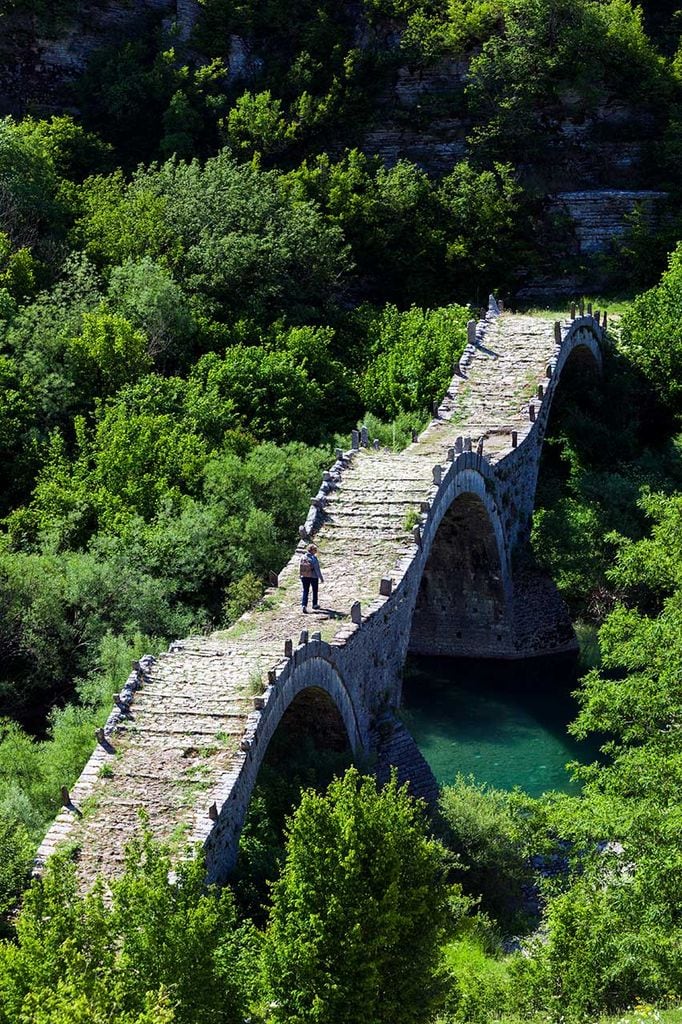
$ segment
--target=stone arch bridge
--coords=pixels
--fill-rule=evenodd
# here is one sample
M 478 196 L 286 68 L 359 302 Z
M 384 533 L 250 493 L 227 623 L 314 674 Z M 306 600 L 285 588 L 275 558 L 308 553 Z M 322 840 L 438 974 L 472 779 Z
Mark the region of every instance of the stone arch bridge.
M 139 808 L 146 808 L 153 831 L 161 838 L 204 845 L 210 879 L 223 880 L 232 868 L 250 795 L 269 742 L 283 719 L 308 718 L 318 730 L 343 733 L 357 755 L 373 754 L 379 774 L 393 764 L 414 782 L 415 790 L 429 796 L 434 780 L 396 714 L 401 702 L 401 674 L 407 652 L 513 658 L 574 648 L 576 638 L 552 583 L 517 557 L 529 538 L 541 450 L 553 398 L 567 363 L 585 361 L 599 368 L 606 315 L 572 315 L 562 323 L 501 312 L 493 299 L 485 319 L 469 324 L 468 344 L 445 397 L 427 428 L 401 454 L 378 449 L 356 434 L 352 451 L 340 452 L 313 502 L 294 555 L 258 605 L 226 631 L 176 642 L 157 659 L 147 656 L 135 664 L 90 759 L 39 850 L 38 866 L 66 839 L 76 843 L 83 883 L 119 870 L 126 842 L 138 824 Z M 303 617 L 299 602 L 298 562 L 309 537 L 314 535 L 327 581 L 321 591 L 322 611 Z

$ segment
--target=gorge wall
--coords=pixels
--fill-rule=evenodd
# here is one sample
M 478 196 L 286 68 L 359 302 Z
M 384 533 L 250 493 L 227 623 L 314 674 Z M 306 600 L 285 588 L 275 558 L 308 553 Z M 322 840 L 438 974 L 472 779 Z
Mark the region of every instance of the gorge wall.
M 588 110 L 580 94 L 567 89 L 546 110 L 538 111 L 539 123 L 551 129 L 553 144 L 514 159 L 520 178 L 536 205 L 535 230 L 539 249 L 546 248 L 549 264 L 563 268 L 546 276 L 534 269 L 520 276 L 518 298 L 529 300 L 608 286 L 609 269 L 599 257 L 610 252 L 622 237 L 634 209 L 643 210 L 645 223 L 655 228 L 667 196 L 656 187 L 656 169 L 650 142 L 655 126 L 650 115 L 607 94 Z M 15 12 L 0 19 L 0 114 L 43 116 L 76 109 L 78 99 L 74 86 L 98 50 L 132 38 L 150 38 L 163 29 L 170 47 L 191 40 L 191 31 L 202 9 L 197 0 L 93 0 L 79 4 L 68 4 L 38 18 Z M 391 166 L 406 158 L 435 176 L 444 175 L 469 154 L 468 138 L 474 126 L 467 118 L 464 96 L 471 62 L 467 57 L 439 59 L 428 65 L 412 63 L 399 53 L 400 35 L 388 24 L 381 33 L 370 32 L 359 17 L 354 42 L 359 51 L 380 47 L 395 66 L 372 100 L 369 118 L 357 139 L 361 148 Z M 228 39 L 226 91 L 237 81 L 256 90 L 267 55 L 246 39 L 233 35 Z
M 100 3 L 88 0 L 60 13 L 58 5 L 48 16 L 39 18 L 20 11 L 0 17 L 0 113 L 18 115 L 29 113 L 47 115 L 73 109 L 74 97 L 71 88 L 74 82 L 86 69 L 91 58 L 99 49 L 136 36 L 143 30 L 164 25 L 169 29 L 175 24 L 180 38 L 187 35 L 198 13 L 197 0 L 106 0 Z

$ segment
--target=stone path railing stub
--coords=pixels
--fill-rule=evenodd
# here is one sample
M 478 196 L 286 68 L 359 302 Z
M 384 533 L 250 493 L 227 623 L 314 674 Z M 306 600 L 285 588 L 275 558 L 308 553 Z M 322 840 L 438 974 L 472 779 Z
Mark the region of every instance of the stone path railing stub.
M 221 842 L 234 843 L 262 754 L 288 702 L 315 678 L 339 708 L 353 747 L 366 747 L 379 696 L 369 694 L 367 677 L 390 689 L 397 657 L 404 657 L 415 573 L 427 557 L 455 479 L 475 479 L 481 493 L 507 477 L 520 503 L 535 484 L 539 455 L 555 385 L 575 342 L 593 348 L 596 359 L 603 326 L 599 314 L 570 317 L 562 323 L 504 314 L 492 300 L 485 320 L 470 323 L 468 345 L 434 418 L 411 446 L 400 453 L 374 449 L 368 436 L 353 438 L 359 447 L 337 453 L 301 527 L 298 547 L 259 605 L 224 632 L 174 642 L 166 654 L 136 662 L 86 766 L 38 851 L 38 870 L 61 842 L 72 841 L 78 848 L 79 871 L 86 886 L 101 872 L 108 876 L 120 870 L 125 844 L 137 826 L 139 809 L 145 808 L 154 834 L 181 847 L 187 840 L 214 848 Z M 325 579 L 319 614 L 301 615 L 297 562 L 312 535 L 319 546 Z M 518 508 L 513 519 L 500 512 L 501 545 L 509 552 L 528 525 Z M 354 670 L 353 652 L 381 663 L 374 671 Z M 400 622 L 398 639 L 391 643 L 389 612 Z M 411 508 L 417 519 L 409 531 L 404 527 Z M 395 647 L 382 661 L 380 642 Z M 384 639 L 368 645 L 371 634 Z

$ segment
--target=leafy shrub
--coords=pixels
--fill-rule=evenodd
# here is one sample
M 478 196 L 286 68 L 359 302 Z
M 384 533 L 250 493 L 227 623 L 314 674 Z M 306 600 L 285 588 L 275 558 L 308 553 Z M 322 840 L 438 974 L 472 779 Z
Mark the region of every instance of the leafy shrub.
M 10 812 L 9 801 L 6 797 L 0 804 L 2 811 L 0 822 L 0 940 L 11 932 L 10 917 L 18 905 L 22 893 L 28 884 L 33 863 L 34 849 L 29 832 L 25 825 Z
M 333 334 L 329 329 L 300 327 L 278 333 L 273 344 L 265 346 L 237 344 L 228 349 L 221 359 L 215 352 L 204 356 L 194 367 L 188 382 L 188 405 L 202 431 L 210 438 L 218 440 L 227 428 L 247 429 L 258 438 L 279 441 L 307 440 L 315 444 L 330 435 L 339 424 L 350 417 L 358 406 L 357 398 L 349 384 L 347 371 L 332 355 L 330 350 Z
M 101 309 L 94 313 L 84 313 L 80 335 L 67 341 L 66 360 L 77 384 L 87 396 L 95 395 L 104 398 L 114 393 L 126 384 L 134 381 L 151 368 L 147 339 L 141 331 L 137 330 L 123 317 Z
M 440 881 L 441 853 L 436 843 L 427 837 L 420 811 L 395 780 L 378 792 L 373 778 L 363 778 L 352 768 L 343 777 L 332 782 L 325 797 L 307 791 L 289 824 L 286 859 L 281 876 L 274 886 L 272 909 L 264 953 L 268 984 L 275 1000 L 274 1019 L 310 1021 L 334 1020 L 352 1022 L 364 1019 L 395 1024 L 423 1020 L 429 1004 L 438 996 L 432 977 L 439 958 L 437 942 L 443 920 L 444 892 Z
M 278 173 L 261 171 L 254 164 L 238 165 L 226 150 L 202 164 L 168 161 L 159 168 L 139 169 L 128 185 L 120 174 L 88 181 L 83 190 L 83 213 L 76 230 L 90 257 L 110 267 L 129 259 L 138 261 L 145 258 L 168 261 L 175 279 L 196 294 L 202 312 L 222 320 L 250 317 L 262 323 L 287 312 L 299 317 L 326 304 L 348 268 L 340 232 L 322 218 L 313 203 L 287 200 Z
M 41 234 L 60 230 L 64 209 L 58 198 L 58 177 L 54 163 L 31 130 L 31 121 L 24 125 L 16 124 L 9 116 L 0 120 L 0 195 L 3 231 L 15 247 L 32 246 L 39 241 Z
M 446 225 L 446 243 L 445 260 L 451 292 L 478 296 L 483 282 L 488 282 L 488 290 L 494 290 L 512 283 L 513 267 L 529 259 L 527 236 L 530 226 L 522 188 L 510 163 L 496 163 L 489 170 L 478 170 L 469 161 L 460 161 L 439 183 L 435 197 L 439 219 Z
M 86 897 L 78 895 L 75 868 L 61 857 L 48 866 L 44 878 L 28 891 L 17 924 L 17 945 L 0 944 L 0 1021 L 4 1024 L 18 1024 L 27 1019 L 49 1022 L 121 1020 L 129 1024 L 158 1022 L 242 1024 L 251 983 L 243 953 L 248 947 L 253 964 L 253 939 L 249 927 L 238 927 L 231 891 L 205 888 L 205 866 L 200 859 L 187 859 L 174 867 L 172 880 L 169 852 L 153 842 L 147 831 L 128 845 L 124 874 L 111 883 L 111 901 L 105 901 L 102 884 Z
M 533 880 L 530 859 L 531 818 L 525 814 L 525 807 L 530 805 L 522 797 L 506 793 L 458 776 L 454 785 L 443 788 L 440 805 L 445 840 L 449 848 L 458 855 L 464 868 L 460 880 L 466 892 L 481 899 L 482 908 L 506 924 L 522 914 L 522 888 Z
M 629 358 L 639 367 L 674 415 L 679 416 L 682 411 L 682 335 L 680 326 L 682 310 L 682 248 L 678 247 L 670 258 L 668 270 L 662 277 L 660 284 L 636 298 L 629 312 L 623 317 L 622 330 L 622 345 Z
M 191 312 L 187 295 L 175 281 L 166 267 L 145 256 L 139 261 L 128 260 L 119 266 L 113 268 L 109 278 L 107 297 L 109 305 L 143 332 L 147 340 L 149 355 L 153 357 L 155 364 L 167 369 L 186 365 L 193 354 L 192 347 L 197 331 L 197 326 Z
M 378 439 L 381 447 L 389 448 L 394 451 L 401 451 L 412 442 L 412 434 L 415 430 L 420 431 L 428 418 L 418 413 L 402 412 L 391 422 L 386 422 L 373 413 L 367 412 L 357 424 L 358 429 L 366 425 L 370 440 Z M 347 436 L 338 435 L 336 441 L 337 447 L 347 448 L 349 441 Z
M 267 155 L 282 149 L 292 138 L 295 132 L 295 126 L 287 123 L 283 115 L 281 101 L 272 97 L 271 91 L 267 90 L 256 94 L 246 91 L 238 100 L 227 116 L 225 124 L 227 139 L 238 156 L 253 156 L 256 152 Z
M 662 873 L 660 862 L 655 864 L 650 853 L 639 852 L 637 865 L 612 853 L 603 855 L 601 864 L 592 866 L 581 878 L 576 878 L 567 892 L 554 898 L 549 905 L 546 919 L 547 933 L 544 942 L 536 941 L 529 946 L 530 956 L 516 959 L 515 974 L 519 992 L 524 994 L 527 1008 L 549 1008 L 553 1014 L 562 1013 L 570 1020 L 580 1020 L 599 1012 L 618 1012 L 638 1001 L 652 1002 L 664 999 L 669 992 L 677 992 L 681 983 L 679 961 L 674 951 L 680 941 L 679 898 L 663 877 L 680 876 L 680 853 L 666 847 L 666 868 Z
M 12 505 L 21 501 L 29 487 L 36 468 L 38 447 L 34 420 L 35 408 L 28 395 L 27 382 L 15 360 L 0 354 L 0 461 L 7 467 L 12 467 L 12 475 L 8 474 L 5 491 L 0 500 L 0 511 L 8 512 Z
M 457 937 L 447 943 L 444 949 L 448 986 L 446 1001 L 445 1024 L 474 1021 L 481 1024 L 506 1018 L 508 1009 L 514 1005 L 513 978 L 510 971 L 508 959 L 501 954 L 492 927 L 481 914 L 461 922 Z
M 403 313 L 389 305 L 375 325 L 373 344 L 377 354 L 366 370 L 360 384 L 361 393 L 369 409 L 374 412 L 396 416 L 403 411 L 423 415 L 434 400 L 442 398 L 454 373 L 455 363 L 466 345 L 466 328 L 469 312 L 465 307 L 451 306 L 440 309 L 423 311 L 414 307 Z
M 263 593 L 263 584 L 253 573 L 248 573 L 231 585 L 225 598 L 224 611 L 224 624 L 229 625 L 237 619 L 260 599 Z

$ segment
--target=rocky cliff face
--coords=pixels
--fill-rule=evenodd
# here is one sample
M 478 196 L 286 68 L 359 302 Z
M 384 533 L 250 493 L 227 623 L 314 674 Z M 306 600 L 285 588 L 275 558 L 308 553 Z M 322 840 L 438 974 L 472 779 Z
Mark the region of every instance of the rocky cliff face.
M 369 153 L 378 154 L 387 165 L 392 166 L 401 159 L 411 160 L 433 174 L 443 174 L 452 169 L 454 163 L 464 158 L 467 152 L 466 136 L 471 126 L 469 122 L 456 115 L 457 99 L 462 93 L 468 71 L 468 62 L 461 60 L 445 60 L 428 69 L 403 66 L 398 69 L 393 83 L 381 97 L 375 122 L 365 136 L 363 148 Z
M 614 241 L 624 234 L 628 219 L 635 209 L 639 209 L 645 221 L 652 225 L 656 218 L 658 205 L 667 198 L 666 193 L 648 190 L 586 190 L 560 193 L 552 200 L 551 211 L 569 216 L 574 227 L 578 251 L 582 256 L 606 252 Z
M 552 144 L 526 158 L 523 151 L 515 164 L 529 189 L 548 197 L 543 232 L 563 235 L 556 252 L 582 266 L 594 256 L 608 251 L 623 233 L 629 213 L 638 205 L 653 224 L 663 193 L 653 191 L 655 176 L 651 166 L 649 140 L 656 128 L 648 117 L 608 97 L 586 114 L 581 96 L 568 90 L 539 119 L 546 119 Z M 94 52 L 153 27 L 165 27 L 175 41 L 187 39 L 200 11 L 199 0 L 85 0 L 71 18 L 53 19 L 49 32 L 33 18 L 19 15 L 7 16 L 0 22 L 0 113 L 43 115 L 73 109 L 72 83 L 83 72 Z M 468 60 L 449 58 L 427 67 L 402 64 L 377 100 L 373 122 L 365 132 L 361 147 L 369 154 L 377 154 L 389 167 L 404 158 L 439 177 L 468 155 L 467 138 L 474 126 L 466 117 L 463 99 L 469 68 Z M 231 36 L 228 62 L 230 83 L 241 81 L 246 86 L 257 77 L 267 54 L 255 55 L 245 39 Z M 394 26 L 368 36 L 359 19 L 356 42 L 359 48 L 379 46 L 397 53 L 401 39 Z M 541 285 L 542 290 L 552 290 L 553 282 Z
M 559 290 L 577 294 L 589 287 L 609 287 L 608 271 L 593 259 L 609 252 L 624 235 L 633 210 L 640 209 L 645 224 L 654 227 L 667 194 L 650 188 L 656 177 L 650 158 L 650 140 L 656 128 L 651 118 L 609 98 L 586 114 L 580 96 L 567 91 L 547 117 L 553 143 L 517 163 L 517 168 L 527 188 L 547 197 L 537 230 L 553 240 L 550 249 L 567 269 L 565 277 L 527 282 L 517 296 L 527 300 L 547 300 Z M 364 137 L 363 149 L 370 154 L 378 154 L 388 166 L 402 159 L 413 161 L 432 174 L 443 175 L 468 154 L 467 137 L 474 126 L 461 114 L 469 64 L 466 60 L 446 60 L 429 69 L 399 68 L 378 104 L 376 120 Z
M 45 114 L 62 111 L 71 107 L 70 85 L 85 68 L 92 54 L 104 46 L 110 46 L 120 40 L 134 37 L 143 25 L 166 23 L 169 28 L 176 21 L 180 37 L 186 35 L 198 12 L 198 0 L 102 0 L 88 0 L 78 5 L 76 13 L 69 17 L 54 17 L 48 29 L 35 18 L 25 15 L 6 15 L 0 23 L 0 113 L 20 115 L 30 111 Z
M 556 144 L 539 159 L 536 153 L 525 166 L 522 160 L 519 168 L 531 180 L 539 175 L 550 192 L 608 189 L 630 190 L 651 184 L 651 171 L 648 165 L 649 147 L 648 142 L 655 127 L 651 119 L 613 100 L 606 99 L 591 112 L 585 114 L 579 95 L 566 92 L 560 99 L 560 105 L 546 115 Z M 402 158 L 413 160 L 431 173 L 445 173 L 467 153 L 466 138 L 473 126 L 460 112 L 468 73 L 468 60 L 442 60 L 431 68 L 400 67 L 380 99 L 374 123 L 365 136 L 365 150 L 378 154 L 390 165 Z

